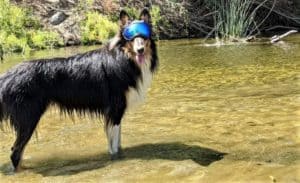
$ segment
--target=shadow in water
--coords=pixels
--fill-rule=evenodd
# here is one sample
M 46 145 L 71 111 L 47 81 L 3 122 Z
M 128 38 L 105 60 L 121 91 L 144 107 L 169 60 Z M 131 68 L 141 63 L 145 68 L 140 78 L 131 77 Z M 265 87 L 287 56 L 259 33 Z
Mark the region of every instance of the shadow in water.
M 226 153 L 219 152 L 214 150 L 197 146 L 186 145 L 178 142 L 174 142 L 172 143 L 148 144 L 140 145 L 123 149 L 124 158 L 117 161 L 122 161 L 132 159 L 142 159 L 146 160 L 159 159 L 171 160 L 175 161 L 188 160 L 190 159 L 202 166 L 207 166 L 216 161 L 221 160 Z M 35 163 L 30 167 L 25 168 L 31 171 L 31 170 L 44 176 L 49 176 L 70 175 L 82 172 L 97 169 L 106 166 L 116 161 L 111 161 L 108 154 L 103 153 L 95 155 L 90 155 L 87 157 L 82 157 L 75 159 L 68 159 L 64 157 L 57 157 L 49 159 L 44 159 L 39 161 Z M 10 174 L 10 164 L 6 164 L 0 167 L 0 171 L 5 174 Z

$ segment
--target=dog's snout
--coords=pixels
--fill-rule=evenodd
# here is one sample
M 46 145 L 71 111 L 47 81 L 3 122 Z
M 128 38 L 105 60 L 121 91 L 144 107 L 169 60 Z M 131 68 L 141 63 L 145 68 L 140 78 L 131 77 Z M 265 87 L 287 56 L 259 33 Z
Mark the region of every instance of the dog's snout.
M 141 37 L 136 37 L 133 42 L 133 49 L 136 54 L 144 54 L 145 50 L 145 45 L 146 47 L 145 42 L 145 40 Z
M 140 48 L 137 50 L 139 54 L 143 54 L 144 52 L 144 48 Z

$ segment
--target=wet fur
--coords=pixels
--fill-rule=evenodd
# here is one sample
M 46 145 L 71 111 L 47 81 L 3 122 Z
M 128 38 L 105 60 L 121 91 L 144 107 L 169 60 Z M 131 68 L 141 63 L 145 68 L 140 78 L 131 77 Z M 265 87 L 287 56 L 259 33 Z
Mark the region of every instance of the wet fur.
M 61 110 L 71 114 L 76 111 L 79 114 L 90 114 L 104 117 L 105 121 L 106 130 L 109 142 L 115 137 L 120 138 L 118 135 L 110 134 L 108 129 L 116 127 L 115 131 L 120 131 L 120 124 L 123 116 L 131 100 L 131 96 L 138 95 L 145 92 L 144 82 L 149 79 L 144 76 L 151 77 L 156 68 L 158 60 L 155 42 L 151 39 L 147 40 L 147 45 L 145 53 L 147 56 L 146 66 L 140 66 L 134 60 L 131 42 L 126 41 L 119 33 L 113 40 L 113 44 L 109 43 L 101 49 L 91 51 L 66 58 L 61 58 L 43 59 L 24 62 L 11 69 L 0 77 L 0 122 L 8 119 L 16 132 L 16 140 L 12 148 L 11 161 L 17 170 L 22 157 L 23 150 L 30 139 L 42 115 L 51 104 L 55 104 L 59 106 Z M 120 16 L 121 22 L 123 17 L 121 12 Z M 113 142 L 109 145 L 114 146 Z

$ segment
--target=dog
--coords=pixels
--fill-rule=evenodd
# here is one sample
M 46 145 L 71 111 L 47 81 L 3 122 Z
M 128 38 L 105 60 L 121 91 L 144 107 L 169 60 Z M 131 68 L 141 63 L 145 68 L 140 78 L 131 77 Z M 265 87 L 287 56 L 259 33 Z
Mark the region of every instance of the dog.
M 9 121 L 16 133 L 16 139 L 11 149 L 12 151 L 10 158 L 15 171 L 19 170 L 24 149 L 31 137 L 42 115 L 50 105 L 55 104 L 64 112 L 71 114 L 75 112 L 79 114 L 89 114 L 103 117 L 104 121 L 104 127 L 108 142 L 108 149 L 112 159 L 118 158 L 121 151 L 121 121 L 125 112 L 132 106 L 145 97 L 146 91 L 151 82 L 152 76 L 157 69 L 158 63 L 158 56 L 155 42 L 152 35 L 151 17 L 148 9 L 142 9 L 139 20 L 133 25 L 127 12 L 122 9 L 119 16 L 120 29 L 113 39 L 101 48 L 81 54 L 76 55 L 65 58 L 60 58 L 42 59 L 24 62 L 16 66 L 0 76 L 0 122 Z

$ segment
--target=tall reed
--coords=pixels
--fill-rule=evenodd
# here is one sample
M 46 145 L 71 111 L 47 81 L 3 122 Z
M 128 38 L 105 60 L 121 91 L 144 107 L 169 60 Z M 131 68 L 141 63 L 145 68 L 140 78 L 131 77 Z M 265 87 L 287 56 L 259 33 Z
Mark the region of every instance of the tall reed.
M 259 31 L 259 27 L 265 19 L 263 20 L 257 20 L 256 15 L 258 10 L 263 4 L 267 2 L 267 0 L 262 1 L 262 2 L 254 8 L 254 0 L 214 0 L 212 4 L 211 0 L 209 5 L 213 5 L 216 13 L 214 17 L 215 27 L 214 29 L 216 38 L 227 41 L 237 41 L 243 38 L 250 36 L 254 33 Z

